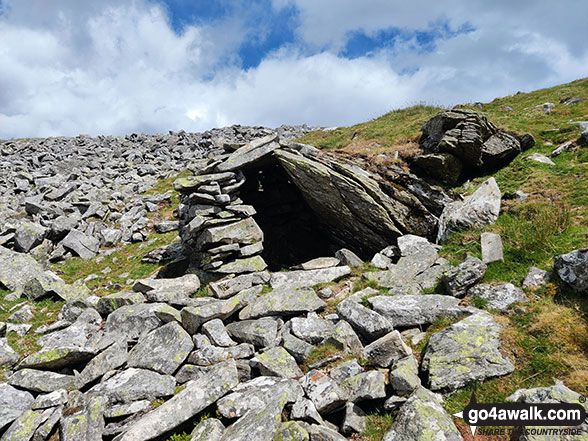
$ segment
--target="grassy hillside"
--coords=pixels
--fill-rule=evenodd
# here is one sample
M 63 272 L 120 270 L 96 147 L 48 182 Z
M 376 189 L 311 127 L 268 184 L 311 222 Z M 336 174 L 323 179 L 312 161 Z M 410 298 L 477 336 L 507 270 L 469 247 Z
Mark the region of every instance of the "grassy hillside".
M 578 140 L 580 129 L 569 122 L 588 119 L 588 78 L 548 89 L 500 98 L 473 110 L 484 112 L 491 121 L 501 128 L 519 133 L 532 133 L 537 144 L 494 175 L 503 194 L 522 190 L 530 195 L 524 202 L 505 200 L 497 223 L 480 230 L 453 234 L 444 245 L 441 254 L 457 265 L 468 253 L 481 258 L 480 235 L 483 231 L 500 232 L 504 245 L 505 262 L 490 264 L 483 282 L 512 282 L 519 287 L 531 266 L 552 270 L 554 256 L 588 245 L 588 147 L 579 147 L 552 158 L 556 166 L 549 166 L 525 159 L 530 153 L 548 154 L 564 142 Z M 516 370 L 511 375 L 491 380 L 477 386 L 476 392 L 479 400 L 487 402 L 502 401 L 517 389 L 552 385 L 554 379 L 559 379 L 578 392 L 588 396 L 588 300 L 572 292 L 555 280 L 535 293 L 527 292 L 533 301 L 510 314 L 491 311 L 504 328 L 503 335 L 505 350 L 516 361 Z M 312 132 L 299 140 L 321 148 L 368 155 L 398 151 L 402 155 L 415 153 L 420 135 L 420 126 L 440 109 L 421 106 L 391 112 L 369 122 L 328 132 Z M 454 412 L 461 411 L 470 398 L 473 386 L 457 392 L 446 400 L 447 411 Z M 458 191 L 470 193 L 489 176 L 483 176 L 464 184 Z M 529 109 L 546 102 L 556 104 L 551 114 L 544 114 L 541 108 Z M 443 322 L 429 328 L 429 334 L 439 331 L 451 323 Z M 564 106 L 563 101 L 573 96 L 587 100 Z M 416 350 L 425 348 L 423 343 Z

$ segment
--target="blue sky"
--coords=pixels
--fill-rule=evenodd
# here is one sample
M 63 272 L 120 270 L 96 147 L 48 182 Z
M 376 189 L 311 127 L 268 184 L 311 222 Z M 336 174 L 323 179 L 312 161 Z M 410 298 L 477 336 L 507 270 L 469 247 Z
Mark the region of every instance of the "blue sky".
M 237 124 L 276 126 L 282 124 L 347 125 L 367 120 L 389 110 L 423 102 L 447 106 L 463 102 L 486 101 L 522 90 L 533 90 L 588 76 L 588 47 L 578 35 L 588 13 L 588 3 L 583 0 L 566 0 L 556 3 L 546 0 L 477 2 L 458 0 L 408 2 L 397 0 L 126 0 L 93 0 L 0 0 L 0 138 L 88 134 L 154 133 L 175 130 L 202 131 L 213 127 Z

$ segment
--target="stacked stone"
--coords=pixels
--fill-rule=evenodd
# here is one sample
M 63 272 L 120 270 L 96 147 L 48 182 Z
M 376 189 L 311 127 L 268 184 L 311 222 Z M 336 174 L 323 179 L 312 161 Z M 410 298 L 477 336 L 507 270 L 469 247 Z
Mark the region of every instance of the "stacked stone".
M 245 177 L 241 171 L 228 171 L 215 173 L 206 173 L 176 180 L 174 186 L 181 194 L 179 213 L 180 219 L 180 234 L 184 247 L 184 253 L 189 259 L 192 265 L 209 273 L 228 274 L 237 274 L 263 271 L 267 266 L 260 254 L 263 250 L 263 232 L 252 217 L 256 212 L 252 205 L 244 205 L 238 194 L 238 190 L 245 182 Z

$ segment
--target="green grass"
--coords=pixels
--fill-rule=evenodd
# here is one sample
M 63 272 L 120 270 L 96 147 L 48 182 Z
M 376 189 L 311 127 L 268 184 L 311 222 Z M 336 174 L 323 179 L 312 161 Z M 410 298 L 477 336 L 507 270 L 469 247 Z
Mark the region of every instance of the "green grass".
M 360 433 L 358 436 L 351 438 L 356 441 L 380 441 L 389 430 L 394 422 L 394 419 L 391 413 L 381 410 L 377 410 L 368 414 L 366 418 L 366 429 Z
M 338 348 L 333 345 L 328 344 L 324 344 L 316 347 L 308 356 L 305 360 L 304 364 L 305 368 L 321 361 L 338 354 L 341 352 Z

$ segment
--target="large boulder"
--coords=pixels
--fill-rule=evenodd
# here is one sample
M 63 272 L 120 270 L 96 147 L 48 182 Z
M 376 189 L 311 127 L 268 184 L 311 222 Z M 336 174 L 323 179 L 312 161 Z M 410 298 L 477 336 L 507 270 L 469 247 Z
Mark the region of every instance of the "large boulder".
M 446 205 L 439 219 L 439 223 L 437 237 L 437 243 L 443 242 L 451 232 L 474 228 L 478 228 L 496 222 L 500 212 L 502 194 L 495 180 L 492 176 L 486 181 L 471 195 L 466 198 L 463 202 L 457 201 Z
M 491 315 L 485 312 L 479 312 L 458 322 L 442 331 L 432 335 L 427 346 L 420 369 L 427 373 L 431 391 L 453 391 L 470 383 L 508 374 L 514 370 L 514 364 L 499 352 L 501 327 L 494 320 Z
M 554 263 L 554 269 L 561 279 L 573 288 L 573 289 L 582 294 L 588 294 L 588 248 L 583 248 L 556 257 Z

